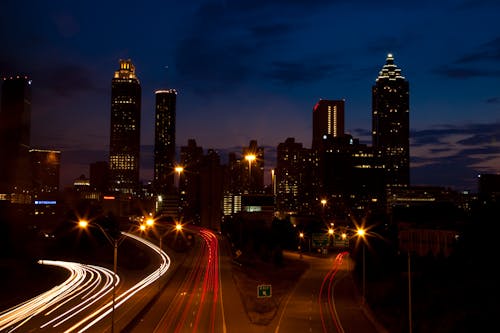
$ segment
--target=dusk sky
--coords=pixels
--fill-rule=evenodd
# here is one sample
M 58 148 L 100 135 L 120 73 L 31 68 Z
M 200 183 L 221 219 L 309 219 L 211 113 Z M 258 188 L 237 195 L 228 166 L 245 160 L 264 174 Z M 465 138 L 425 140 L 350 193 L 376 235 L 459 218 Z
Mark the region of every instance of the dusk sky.
M 345 99 L 345 131 L 371 146 L 371 88 L 389 52 L 394 55 L 395 61 L 410 84 L 411 185 L 435 185 L 476 191 L 478 173 L 500 173 L 500 0 L 465 1 L 350 1 L 344 0 L 322 1 L 307 0 L 231 1 L 24 1 L 2 0 L 0 4 L 0 76 L 28 75 L 32 80 L 31 146 L 61 151 L 61 185 L 69 185 L 81 174 L 89 175 L 89 163 L 108 159 L 111 81 L 121 59 L 132 59 L 142 87 L 141 178 L 145 181 L 152 179 L 154 128 L 154 90 L 164 88 L 177 89 L 177 146 L 187 145 L 187 139 L 194 138 L 200 147 L 217 149 L 224 163 L 230 151 L 238 152 L 253 139 L 266 148 L 266 169 L 274 168 L 276 146 L 290 137 L 310 148 L 312 135 L 312 108 L 319 99 Z

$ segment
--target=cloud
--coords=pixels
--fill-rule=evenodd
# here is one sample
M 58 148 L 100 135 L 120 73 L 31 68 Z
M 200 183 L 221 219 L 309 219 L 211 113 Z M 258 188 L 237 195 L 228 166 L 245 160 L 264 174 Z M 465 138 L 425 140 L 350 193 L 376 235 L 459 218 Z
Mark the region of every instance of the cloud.
M 51 93 L 61 97 L 69 97 L 80 92 L 94 92 L 99 91 L 101 87 L 95 84 L 92 79 L 94 76 L 90 70 L 86 67 L 74 64 L 64 64 L 57 67 L 43 69 L 43 71 L 33 75 L 37 75 L 45 82 L 40 86 L 42 86 Z
M 477 51 L 471 53 L 463 56 L 455 62 L 461 64 L 474 63 L 487 61 L 491 61 L 496 62 L 500 61 L 500 36 L 490 41 L 479 46 Z
M 500 97 L 491 97 L 493 98 L 488 98 L 486 101 L 486 103 L 491 104 L 500 104 Z
M 272 68 L 267 74 L 267 76 L 281 84 L 290 85 L 298 83 L 308 83 L 322 80 L 332 76 L 334 72 L 338 70 L 338 66 L 326 63 L 304 62 L 292 62 L 276 61 L 272 63 Z
M 500 71 L 483 66 L 485 62 L 498 64 L 500 61 L 500 37 L 497 37 L 477 47 L 477 50 L 468 53 L 451 62 L 451 65 L 444 65 L 432 71 L 439 76 L 451 78 L 464 79 L 482 77 L 500 77 Z
M 434 73 L 440 76 L 455 79 L 465 79 L 481 77 L 500 77 L 500 70 L 488 70 L 482 69 L 453 66 L 442 66 L 444 67 L 437 68 L 433 70 Z
M 476 175 L 483 173 L 500 173 L 500 122 L 488 124 L 470 124 L 459 126 L 441 125 L 429 130 L 413 130 L 411 134 L 411 164 L 412 184 L 444 186 L 466 189 L 476 189 Z

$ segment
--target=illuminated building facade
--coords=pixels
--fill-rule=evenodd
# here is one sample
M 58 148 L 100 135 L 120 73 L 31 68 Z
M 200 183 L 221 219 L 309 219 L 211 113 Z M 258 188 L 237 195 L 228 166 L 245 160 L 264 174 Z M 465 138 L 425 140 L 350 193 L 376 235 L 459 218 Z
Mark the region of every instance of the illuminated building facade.
M 31 187 L 30 160 L 29 149 L 30 144 L 31 128 L 30 124 L 31 118 L 31 80 L 25 76 L 19 76 L 3 79 L 1 92 L 0 127 L 0 195 L 4 199 L 16 201 L 16 198 L 29 197 L 29 190 Z
M 321 167 L 321 172 L 320 176 L 321 182 L 322 197 L 327 199 L 329 203 L 329 209 L 332 215 L 342 215 L 346 214 L 345 207 L 349 208 L 350 212 L 361 215 L 365 213 L 367 208 L 380 207 L 385 203 L 384 166 L 381 151 L 361 143 L 350 135 L 346 134 L 341 137 L 326 136 L 321 144 L 322 149 L 320 153 Z
M 324 135 L 330 135 L 334 137 L 344 136 L 344 116 L 345 100 L 326 100 L 320 99 L 313 108 L 313 133 L 312 148 L 317 148 Z
M 394 61 L 392 54 L 388 54 L 385 64 L 379 73 L 375 85 L 372 86 L 372 143 L 374 148 L 382 150 L 386 170 L 385 175 L 385 183 L 388 190 L 396 188 L 401 188 L 408 187 L 410 182 L 409 121 L 409 84 Z
M 177 93 L 175 89 L 169 89 L 167 90 L 159 90 L 155 91 L 155 133 L 154 156 L 154 179 L 153 184 L 155 192 L 161 194 L 165 194 L 171 192 L 174 186 L 175 151 L 176 121 L 176 99 Z
M 141 86 L 135 71 L 135 67 L 130 60 L 119 60 L 120 68 L 115 73 L 112 80 L 111 99 L 110 144 L 109 162 L 110 172 L 110 192 L 117 193 L 134 196 L 138 193 L 139 187 L 140 143 L 141 107 Z
M 288 138 L 283 142 L 278 144 L 277 151 L 276 178 L 276 208 L 279 213 L 283 215 L 298 214 L 308 214 L 312 212 L 311 208 L 314 204 L 317 184 L 314 180 L 316 178 L 313 172 L 318 169 L 314 165 L 316 160 L 314 152 L 310 149 L 304 148 L 302 143 L 295 142 L 295 138 Z

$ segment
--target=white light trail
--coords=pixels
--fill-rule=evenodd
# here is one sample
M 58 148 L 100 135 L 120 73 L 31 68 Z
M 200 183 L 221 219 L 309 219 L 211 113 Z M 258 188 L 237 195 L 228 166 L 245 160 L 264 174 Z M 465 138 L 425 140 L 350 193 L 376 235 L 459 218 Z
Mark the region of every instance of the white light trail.
M 40 328 L 45 328 L 49 326 L 57 327 L 73 318 L 109 294 L 113 289 L 114 273 L 110 270 L 102 267 L 70 262 L 46 260 L 39 260 L 40 264 L 57 266 L 67 269 L 70 273 L 68 279 L 61 284 L 25 302 L 4 311 L 0 312 L 0 331 L 14 332 L 36 315 L 42 314 L 46 316 L 53 314 L 63 306 L 79 298 L 77 305 L 60 314 L 43 324 Z M 120 306 L 138 292 L 154 282 L 167 272 L 170 266 L 170 257 L 157 246 L 150 242 L 133 234 L 123 232 L 122 234 L 148 246 L 160 256 L 161 260 L 159 268 L 138 283 L 115 298 L 115 309 Z M 90 314 L 64 332 L 71 332 L 78 329 L 78 333 L 84 331 L 94 325 L 112 312 L 112 300 Z M 120 279 L 117 274 L 115 285 L 119 284 Z

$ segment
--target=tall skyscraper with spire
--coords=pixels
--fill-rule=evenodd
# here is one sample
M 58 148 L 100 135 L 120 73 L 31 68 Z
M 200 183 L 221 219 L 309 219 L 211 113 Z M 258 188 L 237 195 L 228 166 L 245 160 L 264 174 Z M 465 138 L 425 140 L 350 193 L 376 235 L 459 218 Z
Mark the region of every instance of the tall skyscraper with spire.
M 120 59 L 119 63 L 120 67 L 115 73 L 112 80 L 111 97 L 110 146 L 109 160 L 110 176 L 110 188 L 111 192 L 129 195 L 137 195 L 139 188 L 140 145 L 141 107 L 141 86 L 135 71 L 135 67 L 130 59 L 126 60 Z
M 394 62 L 394 56 L 388 53 L 385 64 L 380 71 L 375 83 L 372 87 L 372 143 L 373 147 L 382 151 L 383 159 L 385 166 L 385 184 L 387 189 L 395 188 L 408 187 L 410 182 L 409 112 L 409 83 L 402 74 L 400 69 Z
M 153 183 L 156 194 L 165 194 L 172 191 L 174 184 L 174 176 L 176 145 L 176 103 L 177 91 L 174 89 L 167 89 L 165 90 L 159 90 L 155 91 L 155 130 L 154 153 L 154 179 Z
M 30 158 L 29 151 L 30 147 L 31 119 L 31 80 L 25 76 L 15 76 L 17 77 L 4 78 L 2 82 L 1 97 L 0 122 L 0 196 L 10 195 L 14 193 L 19 197 L 28 192 L 31 186 L 31 179 Z M 10 199 L 16 200 L 13 198 L 5 198 Z
M 327 135 L 333 137 L 340 137 L 344 135 L 344 116 L 345 100 L 326 100 L 320 99 L 313 108 L 313 135 L 312 146 L 314 149 L 318 148 L 324 136 Z

